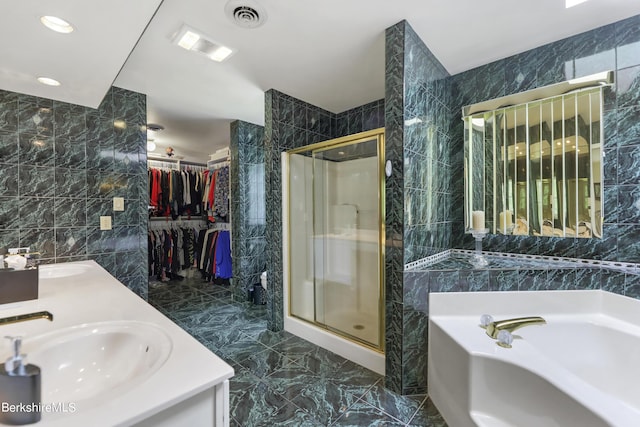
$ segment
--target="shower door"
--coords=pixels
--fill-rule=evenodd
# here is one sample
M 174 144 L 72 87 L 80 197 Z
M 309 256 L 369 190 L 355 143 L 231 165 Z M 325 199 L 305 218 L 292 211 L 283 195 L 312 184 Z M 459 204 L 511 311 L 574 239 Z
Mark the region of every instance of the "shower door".
M 380 155 L 383 150 L 383 134 L 378 130 L 294 150 L 288 153 L 289 179 L 289 307 L 291 315 L 306 320 L 340 335 L 379 350 L 383 348 L 382 331 L 382 266 L 383 184 Z

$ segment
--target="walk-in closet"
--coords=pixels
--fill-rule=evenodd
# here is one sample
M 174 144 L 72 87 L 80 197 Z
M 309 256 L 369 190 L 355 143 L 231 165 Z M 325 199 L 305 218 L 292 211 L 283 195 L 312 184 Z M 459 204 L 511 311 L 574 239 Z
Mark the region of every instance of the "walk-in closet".
M 187 279 L 201 280 L 215 286 L 229 286 L 234 273 L 231 252 L 230 168 L 228 149 L 211 156 L 209 161 L 201 163 L 170 158 L 149 156 L 147 162 L 149 202 L 148 257 L 149 282 L 152 287 L 166 281 L 168 285 Z

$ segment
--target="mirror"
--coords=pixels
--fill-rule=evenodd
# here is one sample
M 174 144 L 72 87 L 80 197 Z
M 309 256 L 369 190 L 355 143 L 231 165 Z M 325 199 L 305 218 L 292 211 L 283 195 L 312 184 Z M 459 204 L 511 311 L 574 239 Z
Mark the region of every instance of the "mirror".
M 602 236 L 602 108 L 603 102 L 602 87 L 590 87 L 559 95 L 465 116 L 465 225 L 468 232 L 480 226 L 472 220 L 482 213 L 485 219 L 484 226 L 489 232 L 498 234 L 588 238 Z

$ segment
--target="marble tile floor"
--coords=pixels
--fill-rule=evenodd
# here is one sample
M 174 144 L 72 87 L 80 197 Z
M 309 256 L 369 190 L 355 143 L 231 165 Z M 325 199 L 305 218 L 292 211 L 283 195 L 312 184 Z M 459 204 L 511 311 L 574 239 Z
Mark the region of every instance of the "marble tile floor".
M 181 281 L 151 282 L 149 288 L 149 302 L 234 368 L 236 374 L 230 381 L 230 410 L 232 427 L 275 426 L 401 426 L 446 427 L 446 423 L 426 395 L 402 396 L 394 393 L 384 387 L 384 377 L 287 332 L 273 332 L 266 329 L 266 307 L 235 301 L 229 289 L 194 279 L 186 279 Z

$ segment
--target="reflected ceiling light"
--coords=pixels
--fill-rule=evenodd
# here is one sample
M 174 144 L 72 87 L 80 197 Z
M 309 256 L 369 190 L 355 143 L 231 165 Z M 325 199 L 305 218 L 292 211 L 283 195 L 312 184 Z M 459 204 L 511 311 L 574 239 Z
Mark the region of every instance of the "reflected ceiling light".
M 588 0 L 565 0 L 565 8 L 570 8 L 579 4 L 586 2 Z
M 47 77 L 38 77 L 37 80 L 39 82 L 42 84 L 50 86 L 60 86 L 61 84 L 60 82 L 54 79 Z
M 115 120 L 114 121 L 114 126 L 115 128 L 123 130 L 127 128 L 127 122 L 121 119 L 117 119 Z
M 208 57 L 208 58 L 217 62 L 221 62 L 230 57 L 236 51 L 213 40 L 201 32 L 184 24 L 172 39 L 172 43 L 187 50 L 199 53 Z
M 412 118 L 405 121 L 405 126 L 409 126 L 417 124 L 422 123 L 422 121 L 420 118 L 416 117 Z
M 70 23 L 65 20 L 55 16 L 41 16 L 40 19 L 41 23 L 48 28 L 56 32 L 66 34 L 70 33 L 74 31 L 74 27 Z

